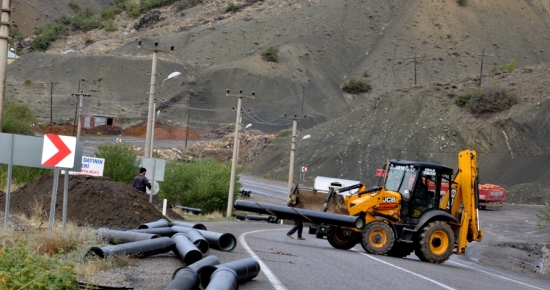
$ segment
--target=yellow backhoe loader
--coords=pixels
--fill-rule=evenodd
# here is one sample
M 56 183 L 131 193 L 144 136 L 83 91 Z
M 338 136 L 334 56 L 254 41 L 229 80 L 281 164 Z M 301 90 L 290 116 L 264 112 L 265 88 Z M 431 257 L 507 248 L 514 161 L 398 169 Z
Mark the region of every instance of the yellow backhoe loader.
M 432 263 L 441 263 L 447 260 L 451 254 L 464 254 L 468 243 L 474 241 L 481 241 L 483 234 L 479 227 L 478 214 L 478 172 L 476 151 L 465 150 L 458 153 L 458 169 L 453 179 L 453 169 L 440 164 L 393 159 L 386 165 L 385 176 L 381 186 L 368 189 L 363 183 L 336 189 L 331 187 L 324 200 L 323 211 L 328 211 L 362 217 L 366 224 L 362 229 L 330 225 L 326 225 L 326 235 L 329 242 L 336 249 L 350 249 L 359 242 L 368 253 L 401 257 L 405 257 L 414 251 L 420 260 Z M 307 193 L 296 188 L 290 196 L 289 206 L 308 208 L 324 196 L 313 192 Z M 357 189 L 353 194 L 340 195 L 339 193 Z

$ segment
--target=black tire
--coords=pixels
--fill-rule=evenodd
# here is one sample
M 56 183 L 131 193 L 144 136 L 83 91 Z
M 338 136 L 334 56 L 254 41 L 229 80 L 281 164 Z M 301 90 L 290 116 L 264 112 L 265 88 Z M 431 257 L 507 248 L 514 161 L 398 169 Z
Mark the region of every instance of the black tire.
M 394 244 L 395 240 L 395 235 L 391 227 L 386 223 L 376 221 L 378 222 L 372 222 L 363 228 L 361 236 L 361 245 L 365 251 L 372 254 L 383 255 L 387 253 L 391 249 Z
M 420 260 L 427 262 L 438 264 L 448 260 L 453 251 L 455 243 L 455 239 L 453 231 L 448 223 L 441 221 L 435 221 L 430 223 L 422 230 L 415 248 L 415 253 Z
M 324 235 L 322 232 L 316 232 L 316 238 L 321 239 L 325 236 Z
M 326 234 L 330 245 L 337 249 L 343 249 L 347 250 L 355 246 L 359 241 L 360 237 L 358 233 L 353 232 L 349 233 L 345 230 L 338 226 L 329 226 Z
M 407 256 L 413 252 L 414 250 L 414 244 L 412 243 L 399 242 L 395 242 L 391 249 L 387 252 L 387 256 L 402 258 Z

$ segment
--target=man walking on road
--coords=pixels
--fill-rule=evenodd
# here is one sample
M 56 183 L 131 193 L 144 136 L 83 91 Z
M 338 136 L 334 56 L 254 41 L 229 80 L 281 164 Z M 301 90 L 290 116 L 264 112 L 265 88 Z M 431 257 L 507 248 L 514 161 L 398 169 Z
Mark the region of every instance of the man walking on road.
M 295 225 L 287 234 L 287 236 L 292 239 L 294 239 L 292 235 L 297 231 L 298 233 L 298 240 L 304 240 L 306 239 L 302 237 L 303 226 L 303 222 L 301 220 L 297 220 L 295 221 Z
M 147 187 L 150 191 L 152 187 L 151 184 L 146 177 L 146 169 L 144 168 L 140 168 L 140 174 L 135 177 L 133 183 L 133 187 L 137 189 L 139 193 L 144 194 L 145 194 Z

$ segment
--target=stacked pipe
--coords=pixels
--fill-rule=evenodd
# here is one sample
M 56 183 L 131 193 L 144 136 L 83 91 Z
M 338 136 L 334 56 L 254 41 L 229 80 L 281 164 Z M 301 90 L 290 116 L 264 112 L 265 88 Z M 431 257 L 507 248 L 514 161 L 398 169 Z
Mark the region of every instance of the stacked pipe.
M 222 233 L 207 231 L 205 225 L 161 219 L 160 220 L 139 225 L 137 229 L 124 231 L 101 228 L 97 230 L 96 235 L 98 239 L 108 241 L 111 245 L 103 247 L 91 247 L 84 256 L 84 262 L 93 256 L 104 259 L 116 255 L 122 255 L 143 258 L 153 255 L 166 253 L 172 251 L 182 262 L 185 266 L 177 269 L 173 274 L 173 280 L 165 289 L 169 290 L 186 289 L 222 289 L 237 289 L 239 284 L 255 278 L 259 274 L 260 266 L 255 260 L 249 258 L 222 264 L 216 256 L 206 256 L 210 248 L 222 251 L 231 251 L 236 248 L 237 242 L 235 236 L 229 233 Z

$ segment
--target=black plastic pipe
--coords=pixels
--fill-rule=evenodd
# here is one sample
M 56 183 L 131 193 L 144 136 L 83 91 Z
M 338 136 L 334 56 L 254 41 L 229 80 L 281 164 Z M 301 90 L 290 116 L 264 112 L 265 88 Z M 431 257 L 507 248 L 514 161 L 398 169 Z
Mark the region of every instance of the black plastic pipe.
M 360 216 L 351 216 L 340 214 L 329 213 L 298 208 L 263 203 L 259 203 L 241 200 L 237 200 L 235 203 L 235 209 L 265 214 L 271 214 L 283 219 L 300 220 L 317 224 L 325 224 L 349 227 L 354 227 L 360 229 L 366 224 Z
M 125 255 L 140 258 L 168 252 L 172 250 L 174 246 L 174 243 L 171 238 L 164 237 L 133 242 L 124 244 L 101 247 L 92 247 L 85 253 L 84 261 L 86 261 L 88 257 L 94 255 L 104 259 L 113 255 Z
M 232 251 L 236 247 L 237 243 L 235 236 L 229 233 L 220 233 L 209 231 L 202 230 L 198 230 L 203 237 L 207 240 L 210 247 L 222 251 L 227 251 L 225 252 Z
M 220 261 L 217 256 L 212 255 L 204 258 L 188 266 L 181 267 L 175 270 L 172 276 L 172 280 L 164 290 L 192 290 L 199 289 L 200 282 L 199 277 L 196 271 L 201 268 L 207 266 L 213 266 L 218 265 Z
M 173 249 L 174 252 L 185 265 L 189 265 L 194 263 L 202 259 L 203 255 L 201 251 L 189 240 L 185 234 L 181 233 L 173 234 L 172 239 L 175 245 Z
M 179 226 L 191 228 L 202 230 L 207 230 L 206 226 L 202 225 L 204 224 L 196 223 L 198 224 L 184 222 L 178 221 L 172 221 L 169 226 Z
M 271 216 L 254 215 L 246 215 L 246 217 L 248 220 L 261 221 L 268 221 L 270 217 Z
M 138 229 L 146 229 L 155 228 L 168 227 L 170 226 L 170 222 L 168 220 L 164 219 L 159 219 L 158 221 L 142 224 L 138 226 Z
M 205 255 L 209 252 L 210 247 L 208 242 L 197 229 L 190 228 L 178 226 L 172 226 L 173 231 L 179 233 L 184 233 L 193 244 Z
M 194 208 L 183 206 L 175 206 L 181 209 L 186 211 L 190 211 L 194 214 L 197 215 L 201 213 L 202 211 L 202 210 L 198 208 Z
M 144 240 L 154 239 L 155 238 L 159 238 L 160 236 L 156 234 L 142 233 L 124 231 L 116 230 L 111 230 L 107 228 L 101 228 L 96 231 L 96 237 L 101 239 L 106 240 L 111 244 L 116 244 L 114 245 Z
M 260 267 L 259 262 L 252 258 L 244 258 L 246 259 L 237 260 L 235 261 L 217 265 L 218 266 L 204 266 L 197 270 L 197 274 L 199 275 L 200 283 L 200 288 L 206 288 L 209 284 L 212 279 L 212 275 L 219 269 L 228 269 L 233 270 L 237 277 L 238 283 L 243 283 L 250 280 L 254 278 L 258 275 L 260 271 Z
M 237 275 L 233 270 L 225 268 L 221 268 L 214 271 L 211 276 L 207 286 L 205 289 L 208 290 L 234 290 L 238 289 L 239 282 L 238 281 Z
M 155 234 L 160 236 L 169 237 L 173 236 L 175 233 L 175 231 L 170 227 L 162 227 L 158 228 L 139 229 L 135 230 L 129 230 L 129 232 L 133 232 L 144 233 Z

